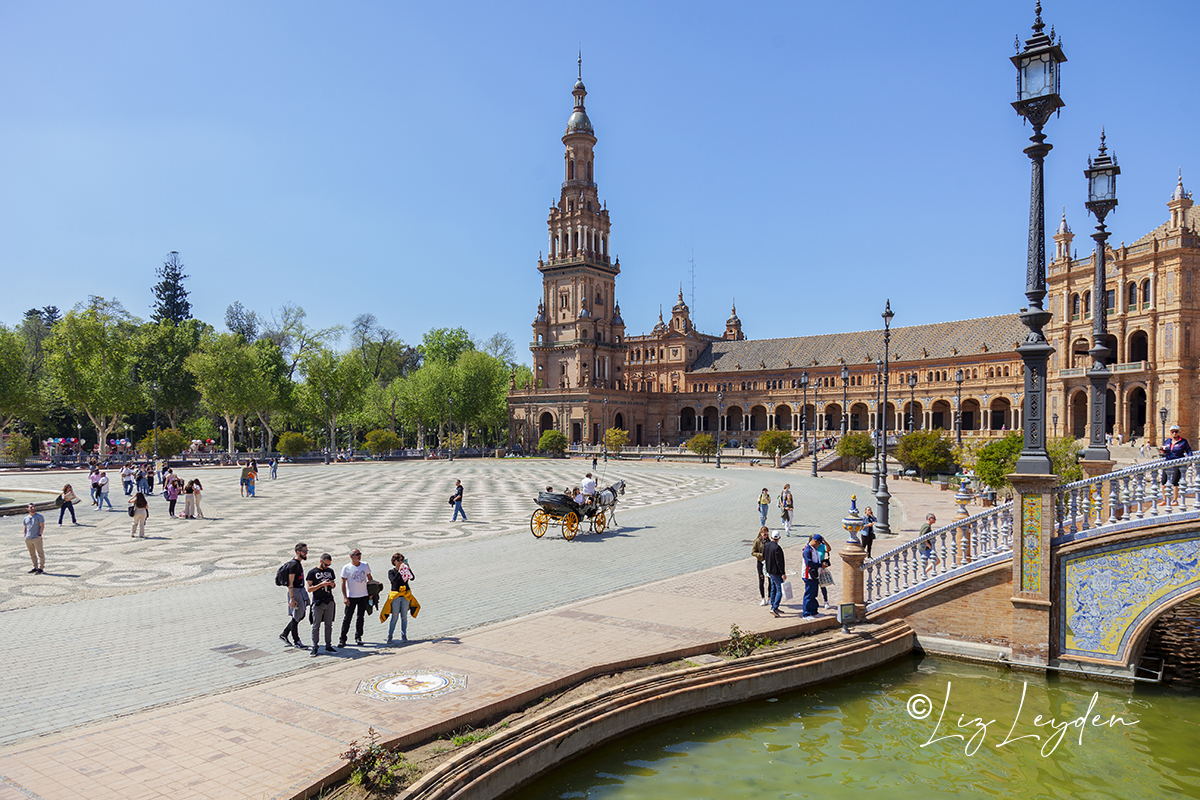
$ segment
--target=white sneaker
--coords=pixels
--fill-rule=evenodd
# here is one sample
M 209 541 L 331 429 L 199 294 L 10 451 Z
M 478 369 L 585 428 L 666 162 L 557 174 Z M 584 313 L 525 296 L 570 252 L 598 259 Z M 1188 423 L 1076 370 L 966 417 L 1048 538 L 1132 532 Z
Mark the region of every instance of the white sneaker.
M 766 606 L 768 603 L 767 599 L 763 598 L 760 603 L 760 606 Z

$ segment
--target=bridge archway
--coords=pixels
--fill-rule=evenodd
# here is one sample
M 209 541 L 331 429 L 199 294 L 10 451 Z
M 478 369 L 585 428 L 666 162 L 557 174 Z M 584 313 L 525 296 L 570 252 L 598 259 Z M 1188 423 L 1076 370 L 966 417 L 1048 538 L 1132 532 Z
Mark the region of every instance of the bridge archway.
M 1146 433 L 1147 411 L 1147 398 L 1145 389 L 1139 386 L 1132 389 L 1127 396 L 1126 406 L 1127 412 L 1127 429 L 1131 438 L 1136 437 L 1144 437 Z

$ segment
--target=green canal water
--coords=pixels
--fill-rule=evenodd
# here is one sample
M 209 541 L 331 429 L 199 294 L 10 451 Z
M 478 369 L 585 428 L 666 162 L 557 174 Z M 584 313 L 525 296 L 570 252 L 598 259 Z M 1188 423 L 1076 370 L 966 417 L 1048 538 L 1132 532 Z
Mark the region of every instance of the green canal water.
M 947 796 L 1083 800 L 1200 797 L 1200 695 L 1150 684 L 1122 687 L 1060 675 L 1044 677 L 938 659 L 914 658 L 855 678 L 660 724 L 593 751 L 519 791 L 514 797 L 625 800 L 696 800 L 700 798 L 874 798 L 898 800 Z

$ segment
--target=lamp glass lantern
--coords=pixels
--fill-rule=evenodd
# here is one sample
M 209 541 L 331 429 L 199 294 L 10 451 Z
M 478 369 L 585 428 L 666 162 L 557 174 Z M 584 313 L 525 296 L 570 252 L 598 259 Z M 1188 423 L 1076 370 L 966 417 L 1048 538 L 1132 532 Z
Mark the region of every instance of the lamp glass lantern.
M 1055 58 L 1054 50 L 1058 49 L 1053 47 L 1028 49 L 1017 57 L 1019 89 L 1017 98 L 1022 101 L 1046 98 L 1059 93 L 1059 63 L 1065 59 Z
M 1160 409 L 1159 413 L 1160 419 L 1163 425 L 1166 423 L 1169 413 L 1168 409 L 1165 406 Z

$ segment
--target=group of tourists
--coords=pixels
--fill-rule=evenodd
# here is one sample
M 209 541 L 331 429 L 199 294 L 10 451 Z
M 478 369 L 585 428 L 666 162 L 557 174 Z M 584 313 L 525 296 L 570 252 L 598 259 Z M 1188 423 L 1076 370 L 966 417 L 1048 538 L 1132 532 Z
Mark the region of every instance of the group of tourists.
M 352 620 L 355 626 L 355 645 L 363 647 L 364 622 L 367 611 L 380 608 L 380 623 L 388 622 L 387 644 L 393 644 L 397 620 L 401 628 L 400 643 L 407 642 L 408 616 L 418 617 L 420 606 L 409 587 L 414 575 L 404 555 L 396 552 L 392 557 L 388 578 L 390 590 L 386 600 L 380 601 L 383 585 L 375 580 L 369 564 L 362 560 L 362 551 L 355 547 L 349 554 L 349 562 L 340 569 L 340 588 L 344 610 L 338 646 L 345 648 Z M 282 565 L 277 572 L 276 584 L 286 587 L 288 624 L 279 637 L 287 646 L 308 647 L 300 638 L 299 625 L 307 617 L 311 627 L 311 656 L 319 655 L 319 637 L 323 627 L 326 653 L 337 653 L 332 644 L 332 632 L 337 610 L 334 594 L 339 585 L 339 576 L 332 570 L 332 556 L 328 553 L 321 554 L 318 565 L 305 573 L 303 566 L 308 554 L 308 545 L 302 542 L 295 545 L 294 558 Z
M 782 616 L 779 607 L 783 600 L 791 597 L 790 583 L 787 579 L 785 553 L 779 542 L 781 535 L 779 530 L 772 531 L 764 525 L 755 540 L 752 550 L 757 565 L 761 600 L 760 605 L 769 606 L 769 611 L 777 618 Z M 804 592 L 801 615 L 803 619 L 817 619 L 821 605 L 818 601 L 818 593 L 822 596 L 824 608 L 831 609 L 827 587 L 835 583 L 832 576 L 829 545 L 821 534 L 813 533 L 802 551 Z M 764 587 L 764 572 L 767 580 Z

